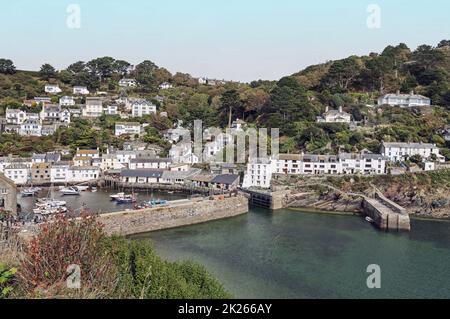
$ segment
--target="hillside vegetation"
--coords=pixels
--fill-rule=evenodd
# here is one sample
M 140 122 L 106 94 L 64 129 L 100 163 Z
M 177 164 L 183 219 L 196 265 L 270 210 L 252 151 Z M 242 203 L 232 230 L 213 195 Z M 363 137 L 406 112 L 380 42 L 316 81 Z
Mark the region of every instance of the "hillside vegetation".
M 216 85 L 202 85 L 188 74 L 180 73 L 173 74 L 150 61 L 144 61 L 131 70 L 130 63 L 109 57 L 103 57 L 87 62 L 77 62 L 58 72 L 50 64 L 44 64 L 39 72 L 16 71 L 12 61 L 0 59 L 0 113 L 7 107 L 20 107 L 23 99 L 44 95 L 43 91 L 45 83 L 59 84 L 63 91 L 60 95 L 71 95 L 72 85 L 86 85 L 93 93 L 97 90 L 108 92 L 109 97 L 123 95 L 144 97 L 156 103 L 161 111 L 168 112 L 168 119 L 152 116 L 142 120 L 152 124 L 153 129 L 149 129 L 144 139 L 167 147 L 161 139 L 161 132 L 181 119 L 189 128 L 195 119 L 202 119 L 205 127 L 214 126 L 226 127 L 231 119 L 242 119 L 253 125 L 270 128 L 280 128 L 282 136 L 281 152 L 292 152 L 335 153 L 340 149 L 345 151 L 378 150 L 381 140 L 405 142 L 428 142 L 437 143 L 449 157 L 448 146 L 439 133 L 450 122 L 450 41 L 444 39 L 436 46 L 422 45 L 413 51 L 404 44 L 389 46 L 380 53 L 372 53 L 366 56 L 355 56 L 310 67 L 278 81 L 256 81 L 249 83 L 221 82 Z M 372 107 L 379 96 L 384 93 L 394 93 L 398 90 L 407 94 L 411 91 L 428 96 L 436 107 L 430 112 L 414 109 L 385 108 L 378 110 Z M 58 133 L 58 137 L 44 140 L 48 143 L 67 145 L 81 140 L 87 146 L 102 146 L 106 143 L 121 143 L 110 136 L 110 130 L 118 119 L 101 120 L 94 125 L 104 128 L 100 138 L 90 130 L 83 130 L 80 137 L 74 129 Z M 365 125 L 353 131 L 343 125 L 315 123 L 316 117 L 322 114 L 327 106 L 331 108 L 343 107 L 357 121 L 362 121 Z M 117 82 L 124 77 L 136 78 L 138 87 L 127 89 L 120 89 Z M 162 90 L 158 87 L 165 82 L 171 83 L 174 88 Z M 36 145 L 22 138 L 14 137 L 22 145 Z M 58 102 L 58 96 L 53 96 L 54 101 Z M 78 102 L 83 104 L 83 97 Z

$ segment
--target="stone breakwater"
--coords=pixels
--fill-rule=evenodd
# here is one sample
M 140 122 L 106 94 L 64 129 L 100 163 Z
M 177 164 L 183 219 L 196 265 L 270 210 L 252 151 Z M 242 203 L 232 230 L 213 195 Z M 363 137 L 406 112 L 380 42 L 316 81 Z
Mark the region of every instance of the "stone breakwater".
M 248 200 L 245 196 L 227 197 L 223 197 L 217 196 L 213 199 L 205 198 L 171 202 L 169 206 L 160 207 L 141 210 L 128 211 L 104 214 L 99 216 L 99 221 L 105 225 L 105 230 L 108 234 L 121 235 L 132 235 L 160 230 L 202 223 L 215 220 L 233 217 L 247 213 L 249 210 Z

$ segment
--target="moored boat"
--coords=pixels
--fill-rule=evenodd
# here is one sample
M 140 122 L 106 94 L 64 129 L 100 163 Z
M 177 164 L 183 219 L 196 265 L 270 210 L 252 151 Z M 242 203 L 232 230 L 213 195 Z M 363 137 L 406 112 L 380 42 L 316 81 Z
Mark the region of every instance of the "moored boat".
M 119 193 L 111 195 L 110 194 L 110 199 L 113 200 L 118 200 L 116 199 L 121 198 L 125 196 L 125 193 L 121 192 L 123 193 Z
M 125 204 L 134 203 L 138 200 L 137 199 L 134 195 L 123 195 L 125 196 L 116 198 L 117 205 L 118 204 Z
M 69 187 L 67 188 L 61 189 L 60 192 L 61 193 L 64 195 L 80 195 L 80 192 L 78 188 L 76 187 Z

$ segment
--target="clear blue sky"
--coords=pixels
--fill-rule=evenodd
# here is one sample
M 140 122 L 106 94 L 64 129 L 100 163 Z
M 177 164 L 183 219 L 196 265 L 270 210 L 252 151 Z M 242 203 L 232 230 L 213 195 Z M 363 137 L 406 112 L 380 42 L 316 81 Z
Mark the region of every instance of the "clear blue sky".
M 11 58 L 19 69 L 38 69 L 41 64 L 48 62 L 58 68 L 62 68 L 73 62 L 107 55 L 126 60 L 133 64 L 149 59 L 173 72 L 179 71 L 189 73 L 195 76 L 207 76 L 215 78 L 246 81 L 257 79 L 276 79 L 298 71 L 308 65 L 345 57 L 352 54 L 360 55 L 380 51 L 389 44 L 404 42 L 412 48 L 425 43 L 435 45 L 444 38 L 450 38 L 450 0 L 309 0 L 141 0 L 0 0 L 0 57 Z M 67 6 L 74 3 L 79 5 L 81 10 L 81 29 L 71 29 L 66 26 Z M 378 4 L 381 9 L 381 29 L 369 29 L 366 24 L 367 16 L 367 5 Z

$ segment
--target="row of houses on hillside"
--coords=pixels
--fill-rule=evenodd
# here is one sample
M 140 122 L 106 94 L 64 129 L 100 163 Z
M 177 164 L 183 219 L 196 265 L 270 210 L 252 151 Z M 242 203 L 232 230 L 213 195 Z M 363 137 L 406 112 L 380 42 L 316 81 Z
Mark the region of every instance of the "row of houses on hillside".
M 385 105 L 403 107 L 403 108 L 410 107 L 431 106 L 431 99 L 422 95 L 416 94 L 412 91 L 408 94 L 402 94 L 398 90 L 396 94 L 388 94 L 381 96 L 378 100 L 378 105 L 380 106 Z
M 277 157 L 269 158 L 260 158 L 250 159 L 248 164 L 243 183 L 244 188 L 256 187 L 263 188 L 269 188 L 273 174 L 300 175 L 347 175 L 351 174 L 372 175 L 379 175 L 387 173 L 387 164 L 390 162 L 404 162 L 414 156 L 420 156 L 423 163 L 423 169 L 427 171 L 435 169 L 435 162 L 445 162 L 445 157 L 441 155 L 438 147 L 434 144 L 418 143 L 384 143 L 382 145 L 380 154 L 364 153 L 359 154 L 351 153 L 341 153 L 337 155 L 290 154 L 281 154 Z

